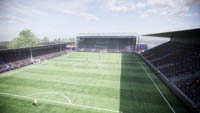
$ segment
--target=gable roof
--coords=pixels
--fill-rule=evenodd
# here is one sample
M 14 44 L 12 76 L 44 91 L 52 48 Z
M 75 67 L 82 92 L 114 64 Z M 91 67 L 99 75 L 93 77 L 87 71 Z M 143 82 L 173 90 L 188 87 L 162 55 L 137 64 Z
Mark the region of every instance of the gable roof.
M 200 38 L 200 28 L 197 28 L 195 29 L 182 30 L 178 31 L 165 32 L 159 33 L 147 34 L 141 35 L 144 36 L 150 36 L 157 37 L 172 38 Z

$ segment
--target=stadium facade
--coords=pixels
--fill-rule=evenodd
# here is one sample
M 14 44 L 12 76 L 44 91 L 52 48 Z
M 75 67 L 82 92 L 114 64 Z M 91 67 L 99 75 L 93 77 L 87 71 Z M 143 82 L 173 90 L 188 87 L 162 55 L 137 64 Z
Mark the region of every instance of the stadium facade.
M 77 36 L 77 42 L 76 40 L 77 46 L 77 51 L 82 52 L 97 52 L 114 53 L 130 53 L 135 52 L 136 42 L 136 37 L 138 36 L 131 34 L 103 34 L 97 33 L 99 34 L 79 34 L 79 36 Z

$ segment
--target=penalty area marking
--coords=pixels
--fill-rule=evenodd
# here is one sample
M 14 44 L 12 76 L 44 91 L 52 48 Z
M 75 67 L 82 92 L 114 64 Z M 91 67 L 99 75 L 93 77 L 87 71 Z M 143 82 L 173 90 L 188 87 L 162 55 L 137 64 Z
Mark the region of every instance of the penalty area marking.
M 35 100 L 36 99 L 42 101 L 54 103 L 59 104 L 73 106 L 77 107 L 90 109 L 102 111 L 112 112 L 119 113 L 124 113 L 120 111 L 107 109 L 101 108 L 90 106 L 88 106 L 76 104 L 69 103 L 56 101 L 45 99 L 35 98 L 28 96 L 24 96 L 12 94 L 0 92 L 0 95 L 5 95 L 19 98 L 28 99 Z
M 176 113 L 172 106 L 171 105 L 168 101 L 167 99 L 159 88 L 155 82 L 152 78 L 148 71 L 146 69 L 141 62 L 137 57 L 136 55 L 136 58 L 139 62 L 142 67 L 147 75 L 154 85 L 160 94 L 167 104 L 169 108 L 170 108 L 173 113 Z
M 45 94 L 55 94 L 59 95 L 63 97 L 67 100 L 69 104 L 73 104 L 72 103 L 69 97 L 61 93 L 57 92 L 42 92 L 38 93 L 35 93 L 31 95 L 26 96 L 29 97 L 31 97 L 36 95 Z

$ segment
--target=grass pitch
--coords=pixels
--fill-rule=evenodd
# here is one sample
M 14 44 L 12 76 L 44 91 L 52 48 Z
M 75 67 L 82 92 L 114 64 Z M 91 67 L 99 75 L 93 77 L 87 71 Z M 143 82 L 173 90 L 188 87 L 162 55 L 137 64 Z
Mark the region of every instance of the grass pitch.
M 137 55 L 133 54 L 105 53 L 76 53 L 72 53 L 46 61 L 41 63 L 28 66 L 8 72 L 0 74 L 0 113 L 113 113 L 117 112 L 130 113 L 173 113 L 152 82 L 147 75 L 148 72 L 159 88 L 172 106 L 176 113 L 185 113 L 187 112 L 185 108 L 171 93 L 153 73 L 143 62 Z M 32 105 L 34 99 L 38 99 L 39 106 Z

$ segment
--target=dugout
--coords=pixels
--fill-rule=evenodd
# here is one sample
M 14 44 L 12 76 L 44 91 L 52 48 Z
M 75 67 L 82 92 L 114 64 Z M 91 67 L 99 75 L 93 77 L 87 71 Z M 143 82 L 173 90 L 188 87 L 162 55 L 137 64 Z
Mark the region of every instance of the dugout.
M 171 91 L 177 96 L 179 100 L 181 100 L 184 104 L 191 112 L 195 112 L 195 113 L 200 111 L 200 104 L 198 103 L 194 103 L 194 100 L 193 100 L 187 96 L 184 92 L 177 87 L 175 82 L 174 81 L 176 80 L 173 80 L 167 77 L 161 72 L 160 72 L 158 68 L 152 64 L 152 62 L 145 57 L 144 56 L 143 54 L 140 54 L 141 57 L 145 62 L 154 72 L 165 84 L 170 90 Z M 184 44 L 185 46 L 188 45 L 200 45 L 200 28 L 197 29 L 193 29 L 177 31 L 167 32 L 160 33 L 148 34 L 142 35 L 144 36 L 159 37 L 166 38 L 170 38 L 170 41 L 168 42 Z M 182 76 L 179 76 L 175 78 L 177 79 L 181 79 Z M 198 54 L 200 53 L 196 53 L 194 54 Z M 178 55 L 177 57 L 179 57 Z M 192 54 L 192 51 L 191 52 Z
M 97 52 L 114 53 L 130 53 L 135 52 L 136 42 L 136 37 L 138 36 L 131 34 L 108 34 L 102 33 L 104 34 L 97 33 L 99 34 L 79 34 L 77 37 L 76 41 L 77 51 L 82 52 Z

